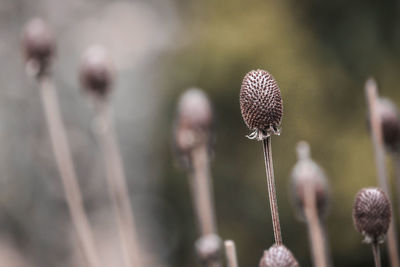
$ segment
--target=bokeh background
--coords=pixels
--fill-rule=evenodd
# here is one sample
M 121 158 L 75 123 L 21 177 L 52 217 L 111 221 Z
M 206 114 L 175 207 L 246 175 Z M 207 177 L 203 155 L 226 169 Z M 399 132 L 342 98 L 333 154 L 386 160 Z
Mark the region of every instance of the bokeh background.
M 284 241 L 303 266 L 311 266 L 306 225 L 297 221 L 290 200 L 288 186 L 289 176 L 295 161 L 295 144 L 302 139 L 311 144 L 313 158 L 326 170 L 331 185 L 332 201 L 326 224 L 335 266 L 374 266 L 370 247 L 361 243 L 362 237 L 354 229 L 351 216 L 354 194 L 363 187 L 377 185 L 371 143 L 366 127 L 366 103 L 363 88 L 365 80 L 370 76 L 376 77 L 381 95 L 389 97 L 396 103 L 400 103 L 400 2 L 393 0 L 378 1 L 310 0 L 246 0 L 146 0 L 128 1 L 82 0 L 0 0 L 0 146 L 0 266 L 82 266 L 82 260 L 68 212 L 51 148 L 38 92 L 35 83 L 27 78 L 20 48 L 20 37 L 24 24 L 33 17 L 42 17 L 51 25 L 57 38 L 58 50 L 53 72 L 58 89 L 62 111 L 87 208 L 101 252 L 102 261 L 108 266 L 120 266 L 120 257 L 115 222 L 108 199 L 102 159 L 92 128 L 94 114 L 89 101 L 82 93 L 77 78 L 77 73 L 83 51 L 91 44 L 104 44 L 113 58 L 118 72 L 116 88 L 112 98 L 116 127 L 128 177 L 129 189 L 148 266 L 196 266 L 193 244 L 197 235 L 186 173 L 178 166 L 172 151 L 172 125 L 177 99 L 186 88 L 194 86 L 201 88 L 208 94 L 213 104 L 216 118 L 215 130 L 216 138 L 212 163 L 218 227 L 222 238 L 235 240 L 241 266 L 257 266 L 263 251 L 274 242 L 266 192 L 265 173 L 261 144 L 244 138 L 249 132 L 241 119 L 238 98 L 242 78 L 250 70 L 260 68 L 269 70 L 279 83 L 284 103 L 282 135 L 273 139 L 273 151 L 278 197 Z M 383 252 L 384 267 L 388 265 L 387 254 Z M 392 166 L 388 160 L 389 175 L 393 176 Z

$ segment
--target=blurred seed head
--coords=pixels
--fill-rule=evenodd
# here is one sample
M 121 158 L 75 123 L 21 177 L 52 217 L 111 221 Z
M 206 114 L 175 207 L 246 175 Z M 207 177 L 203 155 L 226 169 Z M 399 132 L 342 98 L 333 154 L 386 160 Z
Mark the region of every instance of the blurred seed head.
M 99 45 L 95 45 L 86 50 L 83 56 L 80 71 L 80 80 L 83 88 L 89 92 L 97 96 L 102 97 L 106 96 L 109 92 L 112 86 L 114 78 L 114 66 L 105 48 Z
M 389 227 L 391 219 L 391 205 L 385 193 L 380 188 L 367 188 L 361 190 L 357 193 L 353 207 L 353 219 L 355 227 L 361 234 L 365 236 L 365 242 L 369 243 L 374 242 L 383 242 L 385 236 Z
M 186 154 L 199 145 L 208 145 L 210 142 L 211 131 L 213 120 L 213 114 L 211 104 L 208 98 L 202 90 L 191 88 L 184 92 L 179 99 L 176 114 L 174 131 L 175 143 L 177 148 L 181 154 Z
M 291 252 L 283 245 L 274 245 L 266 251 L 264 251 L 264 255 L 261 259 L 259 266 L 262 267 L 299 267 L 299 265 L 297 261 Z
M 250 130 L 255 131 L 248 138 L 261 140 L 272 134 L 279 134 L 279 129 L 281 125 L 283 110 L 281 95 L 280 90 L 276 81 L 270 73 L 264 70 L 257 69 L 259 70 L 254 70 L 247 73 L 243 80 L 240 93 L 240 103 L 241 113 L 244 121 Z
M 380 98 L 378 102 L 377 109 L 378 113 L 381 117 L 383 137 L 386 148 L 390 151 L 400 151 L 400 121 L 399 112 L 395 104 L 390 100 L 386 98 Z
M 196 241 L 195 246 L 197 256 L 200 262 L 206 266 L 209 266 L 210 263 L 218 261 L 221 255 L 221 250 L 222 242 L 220 238 L 215 234 L 210 234 L 202 237 Z
M 24 55 L 28 68 L 36 75 L 40 75 L 47 71 L 55 53 L 56 46 L 54 38 L 52 33 L 49 27 L 42 19 L 38 18 L 34 18 L 26 24 L 22 37 L 22 46 Z
M 301 220 L 305 220 L 304 212 L 305 204 L 306 188 L 312 187 L 315 191 L 315 197 L 318 214 L 320 218 L 324 217 L 327 213 L 330 196 L 330 191 L 328 182 L 325 173 L 321 167 L 310 158 L 310 148 L 308 142 L 302 141 L 297 144 L 297 152 L 298 160 L 293 169 L 291 175 L 291 193 L 298 215 Z

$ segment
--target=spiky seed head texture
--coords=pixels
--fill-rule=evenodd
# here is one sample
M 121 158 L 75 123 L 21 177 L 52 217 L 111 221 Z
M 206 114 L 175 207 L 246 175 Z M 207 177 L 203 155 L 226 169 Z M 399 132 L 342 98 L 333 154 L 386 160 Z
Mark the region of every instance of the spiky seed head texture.
M 218 235 L 214 234 L 210 234 L 202 237 L 196 241 L 195 246 L 196 251 L 199 261 L 207 267 L 210 263 L 218 261 L 220 257 L 221 253 L 221 248 L 222 242 Z
M 325 173 L 321 167 L 311 159 L 309 145 L 306 141 L 302 141 L 297 144 L 298 161 L 295 165 L 291 174 L 291 193 L 298 215 L 301 220 L 305 220 L 304 210 L 306 191 L 311 186 L 314 190 L 317 210 L 318 214 L 321 218 L 326 215 L 330 197 L 330 191 L 328 182 Z
M 245 76 L 243 80 L 240 92 L 240 103 L 241 113 L 244 121 L 250 130 L 259 133 L 253 135 L 253 138 L 260 140 L 272 134 L 279 134 L 279 129 L 282 121 L 283 109 L 281 93 L 277 83 L 273 76 L 267 71 L 258 69 L 248 72 Z
M 400 121 L 399 112 L 395 104 L 390 100 L 386 98 L 380 98 L 378 102 L 377 109 L 381 119 L 383 135 L 383 138 L 386 148 L 391 151 L 400 151 Z
M 22 39 L 22 46 L 24 54 L 25 59 L 27 63 L 33 65 L 38 75 L 46 71 L 55 53 L 55 41 L 52 33 L 49 27 L 42 19 L 38 18 L 34 18 L 27 23 L 23 32 Z
M 383 242 L 385 236 L 389 227 L 391 219 L 391 204 L 385 193 L 380 188 L 364 188 L 357 193 L 353 207 L 353 219 L 355 227 L 361 234 L 365 236 L 365 240 L 367 243 L 376 242 Z
M 207 144 L 209 143 L 210 135 L 213 119 L 213 114 L 211 104 L 208 98 L 204 92 L 195 88 L 191 88 L 184 92 L 179 99 L 175 123 L 175 142 L 177 147 L 180 152 L 187 152 L 198 145 Z
M 299 265 L 297 261 L 289 249 L 288 249 L 283 245 L 275 245 L 264 251 L 264 255 L 261 259 L 259 266 L 262 267 L 299 267 Z
M 86 50 L 86 52 L 84 53 L 79 75 L 80 75 L 80 80 L 83 88 L 89 92 L 101 97 L 102 97 L 108 94 L 112 86 L 114 78 L 114 66 L 105 48 L 99 45 L 94 45 Z

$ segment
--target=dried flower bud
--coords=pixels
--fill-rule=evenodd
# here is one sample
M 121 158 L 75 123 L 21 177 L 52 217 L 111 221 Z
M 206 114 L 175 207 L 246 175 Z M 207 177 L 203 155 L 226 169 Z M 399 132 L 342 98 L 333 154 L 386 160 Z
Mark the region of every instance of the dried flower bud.
M 205 236 L 204 236 L 197 240 L 195 244 L 196 251 L 199 261 L 206 266 L 210 266 L 208 265 L 213 262 L 217 262 L 219 260 L 221 253 L 221 248 L 222 242 L 220 238 L 215 234 L 210 234 Z
M 310 154 L 310 148 L 307 142 L 302 141 L 297 144 L 298 161 L 292 170 L 291 179 L 291 185 L 292 193 L 295 205 L 298 207 L 298 214 L 300 219 L 305 220 L 304 212 L 305 198 L 307 192 L 306 190 L 311 186 L 315 191 L 315 197 L 318 214 L 321 218 L 325 215 L 328 209 L 329 198 L 330 196 L 329 187 L 326 176 L 322 168 L 311 159 Z
M 175 124 L 175 143 L 180 152 L 185 153 L 199 145 L 208 144 L 210 141 L 210 135 L 213 119 L 212 108 L 207 96 L 201 90 L 192 88 L 186 91 L 179 99 Z
M 400 122 L 399 113 L 397 108 L 395 104 L 390 100 L 386 98 L 380 98 L 378 102 L 378 106 L 377 110 L 381 118 L 383 137 L 384 142 L 388 150 L 393 151 L 399 151 L 400 147 Z
M 283 108 L 280 90 L 276 81 L 269 72 L 262 70 L 253 70 L 246 74 L 243 80 L 240 93 L 240 106 L 243 119 L 250 130 L 254 131 L 248 138 L 261 140 L 272 134 L 279 134 L 279 129 L 282 120 Z
M 114 67 L 105 49 L 101 46 L 96 45 L 91 47 L 85 52 L 81 66 L 80 73 L 80 80 L 83 87 L 85 89 L 89 92 L 101 97 L 107 95 L 111 88 L 113 82 L 114 74 Z
M 266 251 L 264 251 L 264 255 L 261 259 L 259 266 L 262 267 L 299 267 L 299 265 L 297 261 L 291 252 L 283 245 L 274 245 Z
M 51 31 L 47 24 L 43 20 L 36 18 L 28 22 L 24 30 L 22 38 L 22 45 L 25 58 L 27 63 L 34 71 L 36 75 L 40 75 L 47 70 L 55 53 L 55 41 Z
M 365 236 L 365 240 L 367 243 L 376 242 L 383 242 L 385 236 L 389 227 L 391 219 L 391 205 L 388 198 L 382 190 L 378 188 L 369 188 L 360 190 L 356 196 L 353 208 L 353 220 L 356 228 L 361 234 Z

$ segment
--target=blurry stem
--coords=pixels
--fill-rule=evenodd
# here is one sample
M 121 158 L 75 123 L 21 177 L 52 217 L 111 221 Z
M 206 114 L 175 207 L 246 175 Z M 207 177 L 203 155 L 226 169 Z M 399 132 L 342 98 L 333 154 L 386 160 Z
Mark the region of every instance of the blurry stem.
M 388 198 L 391 199 L 390 195 L 391 196 L 387 180 L 387 175 L 386 171 L 385 162 L 383 142 L 382 132 L 381 119 L 377 111 L 378 94 L 376 82 L 372 79 L 369 79 L 367 82 L 365 87 L 369 110 L 369 114 L 371 126 L 371 133 L 373 144 L 375 156 L 375 160 L 379 185 L 383 191 L 387 194 Z M 392 217 L 387 236 L 388 239 L 389 255 L 392 267 L 400 267 L 399 260 L 398 250 L 398 246 L 396 238 L 396 234 L 395 223 L 394 217 Z
M 234 241 L 230 240 L 228 240 L 224 242 L 225 247 L 225 251 L 227 263 L 227 267 L 238 267 L 238 264 L 236 250 Z
M 76 230 L 80 244 L 87 262 L 88 266 L 93 267 L 99 266 L 99 258 L 96 250 L 92 232 L 82 201 L 82 196 L 77 179 L 68 143 L 64 126 L 62 122 L 56 90 L 51 78 L 46 75 L 40 75 L 38 79 L 42 102 L 49 132 L 50 132 L 51 142 L 57 165 L 61 178 L 66 197 L 67 202 L 71 215 L 72 221 Z
M 381 267 L 381 263 L 380 254 L 379 246 L 378 242 L 373 242 L 372 244 L 372 248 L 374 257 L 375 267 Z
M 116 141 L 111 115 L 111 108 L 107 99 L 96 99 L 97 115 L 96 121 L 97 125 L 96 134 L 97 134 L 104 159 L 106 167 L 106 174 L 109 192 L 112 202 L 118 225 L 125 266 L 128 267 L 138 267 L 142 266 L 141 259 L 140 260 L 141 253 L 136 230 L 134 218 L 127 188 L 126 178 L 120 153 Z
M 396 181 L 397 193 L 398 207 L 400 210 L 400 152 L 394 152 L 393 154 L 392 152 L 392 157 L 393 163 L 395 170 Z
M 312 250 L 314 265 L 317 267 L 328 267 L 327 255 L 325 250 L 326 248 L 323 231 L 321 226 L 321 222 L 318 214 L 316 202 L 315 189 L 312 183 L 306 184 L 305 189 L 304 196 L 305 198 L 304 211 L 309 229 L 309 233 L 311 241 Z
M 270 136 L 263 140 L 264 159 L 265 161 L 267 181 L 268 193 L 272 219 L 274 236 L 276 245 L 282 245 L 282 241 L 281 230 L 280 226 L 278 209 L 276 192 L 275 185 L 272 155 L 271 136 Z

